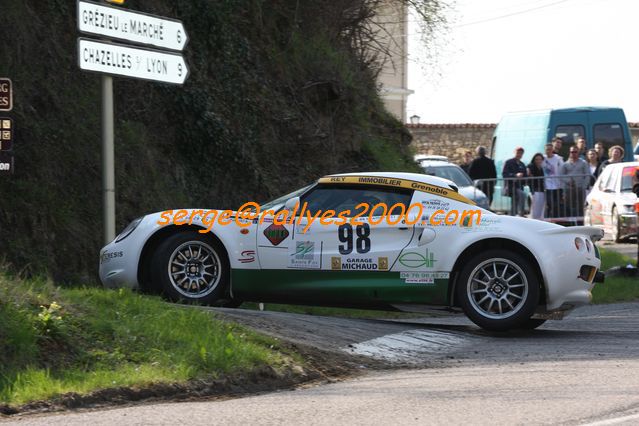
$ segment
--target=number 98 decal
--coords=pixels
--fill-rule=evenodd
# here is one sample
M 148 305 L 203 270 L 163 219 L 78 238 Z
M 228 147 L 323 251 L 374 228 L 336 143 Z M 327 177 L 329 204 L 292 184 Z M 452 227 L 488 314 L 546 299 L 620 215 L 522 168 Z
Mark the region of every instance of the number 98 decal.
M 343 255 L 347 255 L 353 252 L 353 248 L 355 248 L 356 252 L 362 254 L 369 252 L 371 248 L 370 231 L 370 227 L 368 223 L 355 226 L 355 236 L 353 232 L 353 226 L 349 223 L 340 225 L 338 229 L 338 237 L 340 242 L 345 244 L 339 244 L 339 252 Z

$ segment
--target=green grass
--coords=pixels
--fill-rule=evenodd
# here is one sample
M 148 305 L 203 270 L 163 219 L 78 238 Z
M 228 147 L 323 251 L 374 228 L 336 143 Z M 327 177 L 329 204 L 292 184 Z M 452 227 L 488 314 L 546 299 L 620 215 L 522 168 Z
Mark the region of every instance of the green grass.
M 0 402 L 14 405 L 42 399 L 48 399 L 67 392 L 87 393 L 99 389 L 124 386 L 141 386 L 157 383 L 183 382 L 193 379 L 215 379 L 227 373 L 240 374 L 265 365 L 281 368 L 290 363 L 291 357 L 278 351 L 275 340 L 261 336 L 236 325 L 216 320 L 211 313 L 168 304 L 156 297 L 143 296 L 124 290 L 114 291 L 99 289 L 61 289 L 44 280 L 25 281 L 0 276 Z
M 604 284 L 596 284 L 593 290 L 593 303 L 609 303 L 639 300 L 639 278 L 635 277 L 620 277 L 606 277 Z M 602 258 L 602 266 L 600 270 L 605 271 L 615 266 L 635 265 L 635 260 L 629 257 L 611 250 L 600 249 Z

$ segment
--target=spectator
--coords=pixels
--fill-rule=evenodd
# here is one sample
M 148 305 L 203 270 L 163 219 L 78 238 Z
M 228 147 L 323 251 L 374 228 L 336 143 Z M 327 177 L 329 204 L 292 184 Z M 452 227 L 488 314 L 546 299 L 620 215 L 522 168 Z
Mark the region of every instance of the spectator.
M 604 161 L 608 160 L 608 156 L 606 154 L 604 144 L 601 142 L 597 142 L 594 147 L 598 155 L 598 160 L 599 164 L 603 163 Z
M 587 153 L 586 145 L 587 145 L 585 137 L 579 136 L 576 141 L 576 145 L 579 151 L 579 158 L 585 161 L 586 159 L 586 151 Z
M 546 153 L 543 164 L 544 175 L 546 176 L 545 181 L 545 191 L 547 207 L 547 217 L 552 218 L 559 217 L 561 198 L 561 183 L 559 178 L 558 178 L 563 161 L 560 156 L 554 153 L 552 142 L 545 145 L 545 153 Z
M 525 164 L 521 161 L 524 151 L 523 147 L 517 147 L 515 150 L 515 156 L 505 162 L 502 174 L 504 178 L 511 178 L 504 181 L 504 188 L 507 188 L 506 196 L 511 197 L 511 207 L 510 214 L 513 216 L 517 215 L 524 216 L 524 212 L 525 194 L 522 188 L 524 183 L 527 172 Z
M 552 140 L 553 150 L 554 154 L 559 156 L 562 160 L 563 162 L 563 158 L 561 154 L 562 144 L 563 146 L 563 139 L 559 138 L 560 137 L 556 137 Z
M 570 217 L 583 217 L 584 213 L 583 211 L 585 196 L 585 191 L 590 182 L 590 171 L 587 163 L 583 160 L 579 158 L 579 149 L 575 146 L 571 146 L 569 152 L 569 157 L 567 161 L 561 165 L 560 174 L 567 177 L 563 180 L 564 198 L 564 202 L 566 206 L 566 214 Z
M 545 195 L 544 190 L 545 190 L 543 165 L 544 157 L 541 153 L 536 153 L 532 158 L 531 162 L 528 166 L 528 176 L 533 179 L 529 179 L 529 186 L 533 194 L 532 196 L 531 215 L 533 219 L 544 219 L 545 201 Z
M 596 180 L 598 176 L 598 170 L 599 166 L 598 155 L 595 149 L 591 149 L 587 151 L 587 163 L 589 167 L 590 177 L 590 182 L 589 187 L 593 187 Z
M 598 174 L 601 174 L 605 167 L 610 164 L 619 163 L 623 161 L 624 153 L 624 149 L 618 145 L 613 145 L 608 151 L 610 158 L 602 162 L 601 163 L 598 170 Z
M 490 204 L 492 204 L 496 176 L 496 168 L 494 162 L 494 160 L 486 156 L 486 148 L 483 146 L 477 146 L 476 151 L 477 157 L 472 161 L 468 169 L 468 173 L 472 180 L 483 179 L 491 179 L 488 181 L 481 182 L 479 187 L 486 195 Z
M 472 156 L 472 152 L 470 151 L 466 151 L 463 158 L 463 162 L 460 166 L 468 175 L 469 169 L 469 167 L 473 159 Z

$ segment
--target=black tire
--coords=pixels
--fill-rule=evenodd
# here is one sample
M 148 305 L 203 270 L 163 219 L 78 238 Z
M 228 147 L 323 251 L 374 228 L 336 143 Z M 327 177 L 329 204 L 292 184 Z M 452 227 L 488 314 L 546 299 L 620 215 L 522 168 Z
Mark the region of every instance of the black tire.
M 461 271 L 455 288 L 456 298 L 469 319 L 482 328 L 493 331 L 504 331 L 525 328 L 535 311 L 539 301 L 540 293 L 540 286 L 539 279 L 532 265 L 522 256 L 512 251 L 501 249 L 495 249 L 478 254 L 468 261 Z
M 531 330 L 535 329 L 544 324 L 547 320 L 543 319 L 536 319 L 530 318 L 532 319 L 527 320 L 520 328 L 524 330 Z
M 616 206 L 613 206 L 611 214 L 611 233 L 612 239 L 615 243 L 619 243 L 621 240 L 620 234 L 621 236 L 621 234 L 619 222 L 619 217 L 617 213 L 617 209 Z
M 211 237 L 196 231 L 187 231 L 172 235 L 161 243 L 153 255 L 150 263 L 152 283 L 165 297 L 174 302 L 192 303 L 209 305 L 229 303 L 228 290 L 230 279 L 230 266 L 226 252 L 220 243 Z

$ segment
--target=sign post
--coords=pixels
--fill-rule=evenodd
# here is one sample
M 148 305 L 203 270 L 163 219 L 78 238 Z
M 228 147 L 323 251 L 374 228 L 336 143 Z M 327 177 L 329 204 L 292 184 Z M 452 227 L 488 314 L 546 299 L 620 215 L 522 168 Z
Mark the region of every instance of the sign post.
M 102 163 L 103 201 L 103 211 L 104 233 L 105 244 L 111 242 L 115 237 L 115 182 L 114 159 L 114 124 L 113 79 L 110 75 L 103 75 L 101 79 L 102 103 Z
M 183 84 L 188 76 L 189 70 L 182 56 L 175 51 L 182 51 L 188 42 L 188 36 L 182 23 L 177 20 L 134 11 L 130 11 L 91 0 L 77 0 L 77 18 L 79 31 L 85 33 L 174 51 L 170 52 L 144 47 L 138 47 L 98 40 L 78 38 L 78 62 L 80 69 L 93 72 L 101 73 L 102 113 L 102 164 L 104 237 L 106 245 L 115 238 L 115 182 L 114 159 L 114 118 L 113 75 L 172 84 Z M 110 3 L 122 4 L 125 0 L 111 0 Z

